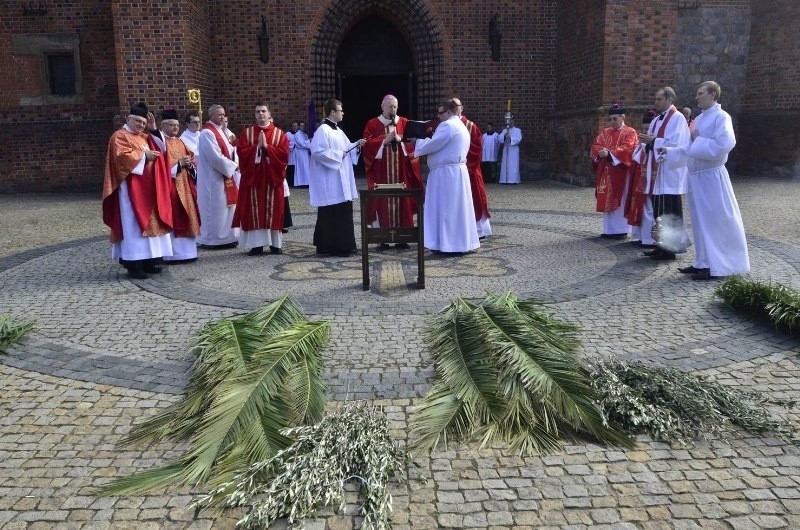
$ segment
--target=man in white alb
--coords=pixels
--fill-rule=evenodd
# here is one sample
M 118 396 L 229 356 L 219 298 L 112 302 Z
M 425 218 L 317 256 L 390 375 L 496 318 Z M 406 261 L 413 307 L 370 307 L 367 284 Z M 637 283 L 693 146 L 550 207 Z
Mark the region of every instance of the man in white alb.
M 425 247 L 437 252 L 452 253 L 464 253 L 477 249 L 480 245 L 473 205 L 469 176 L 466 163 L 470 142 L 470 133 L 457 115 L 457 105 L 452 99 L 439 106 L 439 124 L 431 138 L 416 140 L 414 153 L 415 157 L 428 155 L 427 164 L 429 168 L 425 198 L 425 218 L 424 229 Z
M 736 141 L 730 115 L 723 110 L 718 102 L 721 92 L 721 86 L 712 80 L 700 83 L 695 99 L 702 112 L 694 120 L 690 131 L 691 143 L 688 148 L 664 148 L 660 150 L 667 158 L 688 156 L 689 175 L 687 200 L 691 214 L 695 246 L 695 259 L 691 266 L 679 269 L 682 273 L 691 274 L 694 280 L 709 280 L 736 274 L 745 274 L 751 271 L 746 239 L 740 211 L 725 164 L 729 153 L 735 146 Z
M 237 245 L 238 232 L 231 228 L 238 192 L 234 177 L 238 169 L 238 163 L 234 160 L 235 153 L 225 122 L 225 110 L 222 106 L 214 104 L 209 109 L 209 120 L 205 125 L 200 135 L 197 157 L 197 183 L 198 205 L 201 222 L 201 234 L 197 239 L 197 243 L 207 248 L 230 248 Z

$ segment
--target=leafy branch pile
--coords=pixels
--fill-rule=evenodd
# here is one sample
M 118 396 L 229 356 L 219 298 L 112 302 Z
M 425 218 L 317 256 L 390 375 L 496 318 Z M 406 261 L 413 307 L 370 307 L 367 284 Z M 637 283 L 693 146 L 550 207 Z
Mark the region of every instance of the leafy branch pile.
M 0 353 L 6 353 L 9 346 L 17 342 L 26 334 L 35 328 L 35 322 L 32 320 L 16 320 L 10 315 L 0 314 Z
M 757 320 L 771 322 L 777 329 L 796 334 L 800 333 L 800 292 L 779 283 L 763 282 L 752 280 L 739 276 L 734 276 L 727 279 L 715 289 L 715 296 L 723 301 L 737 311 Z
M 769 398 L 757 392 L 738 390 L 673 368 L 649 366 L 639 361 L 625 363 L 615 359 L 599 361 L 591 375 L 592 383 L 603 409 L 610 420 L 632 433 L 645 433 L 657 440 L 686 444 L 701 437 L 716 434 L 724 435 L 731 430 L 732 425 L 737 425 L 752 433 L 776 432 L 796 442 L 794 426 L 789 422 L 775 419 L 765 410 L 764 405 L 777 405 L 792 408 L 795 403 Z
M 209 485 L 213 487 L 230 480 L 238 472 L 256 462 L 267 461 L 292 444 L 292 439 L 284 434 L 286 429 L 320 421 L 324 406 L 324 385 L 321 379 L 320 349 L 329 339 L 330 323 L 308 321 L 299 306 L 287 296 L 239 318 L 222 320 L 206 325 L 193 340 L 192 349 L 197 355 L 188 384 L 180 400 L 133 430 L 123 442 L 125 446 L 153 444 L 164 440 L 189 441 L 189 449 L 181 458 L 163 468 L 144 471 L 114 481 L 100 489 L 100 495 L 135 495 L 172 485 Z
M 588 372 L 577 359 L 578 343 L 575 326 L 555 319 L 542 310 L 542 303 L 532 299 L 522 300 L 509 293 L 499 296 L 490 294 L 477 305 L 459 298 L 433 318 L 426 337 L 435 362 L 436 372 L 435 384 L 411 419 L 413 451 L 430 451 L 438 445 L 480 439 L 482 446 L 499 442 L 507 443 L 518 454 L 542 454 L 559 450 L 559 438 L 564 435 L 588 435 L 603 443 L 631 446 L 631 441 L 626 434 L 609 425 L 597 403 Z
M 362 528 L 366 530 L 381 530 L 391 528 L 390 520 L 392 497 L 388 490 L 389 477 L 395 477 L 402 482 L 406 480 L 407 454 L 389 434 L 388 420 L 382 412 L 367 404 L 351 402 L 335 413 L 324 417 L 319 424 L 285 430 L 284 435 L 297 441 L 267 461 L 254 464 L 245 472 L 235 477 L 231 482 L 222 484 L 194 504 L 195 508 L 212 507 L 250 507 L 249 513 L 236 524 L 244 528 L 266 528 L 278 518 L 286 518 L 289 528 L 302 528 L 302 519 L 315 516 L 317 506 L 336 506 L 343 513 L 346 505 L 345 483 L 355 481 L 360 482 L 364 503 L 359 514 L 365 517 Z

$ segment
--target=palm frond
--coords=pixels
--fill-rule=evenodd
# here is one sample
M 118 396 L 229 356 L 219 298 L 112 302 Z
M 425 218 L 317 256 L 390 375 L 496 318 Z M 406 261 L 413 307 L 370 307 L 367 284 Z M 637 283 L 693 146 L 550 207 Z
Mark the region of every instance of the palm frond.
M 499 296 L 489 293 L 481 303 L 476 305 L 457 299 L 433 319 L 426 335 L 435 363 L 437 380 L 411 420 L 415 450 L 432 449 L 441 440 L 455 439 L 464 442 L 474 437 L 480 437 L 482 446 L 502 441 L 524 454 L 549 452 L 557 449 L 559 436 L 564 434 L 587 433 L 603 443 L 629 446 L 633 443 L 627 435 L 609 426 L 599 406 L 587 372 L 578 360 L 579 343 L 576 326 L 553 318 L 540 309 L 545 303 L 533 299 L 521 300 L 510 292 Z
M 163 489 L 177 483 L 183 483 L 185 464 L 181 459 L 169 465 L 156 469 L 148 470 L 132 474 L 128 476 L 118 478 L 107 484 L 98 488 L 95 493 L 99 496 L 116 496 L 139 495 L 145 492 L 150 492 Z
M 255 355 L 251 364 L 249 373 L 224 381 L 216 390 L 211 407 L 204 416 L 198 433 L 189 452 L 192 468 L 189 473 L 193 482 L 203 483 L 207 480 L 216 461 L 235 444 L 243 443 L 245 453 L 273 456 L 280 449 L 287 446 L 291 442 L 280 434 L 281 430 L 291 425 L 294 411 L 291 407 L 277 407 L 272 404 L 278 398 L 282 383 L 291 365 L 296 364 L 298 360 L 312 353 L 327 340 L 330 327 L 329 322 L 304 322 L 296 325 L 291 329 L 274 334 L 270 343 L 263 345 Z M 263 425 L 260 436 L 240 436 L 249 429 L 253 429 L 256 425 Z M 261 421 L 262 415 L 268 417 L 269 421 Z
M 296 323 L 305 321 L 306 317 L 301 308 L 290 296 L 286 295 L 269 304 L 260 307 L 249 313 L 243 317 L 244 320 L 255 324 L 264 333 L 270 333 L 286 329 Z
M 139 473 L 111 483 L 103 492 L 132 491 L 143 493 L 164 483 L 187 485 L 224 482 L 254 462 L 268 460 L 292 442 L 282 431 L 299 424 L 319 421 L 324 407 L 324 385 L 321 378 L 320 348 L 329 340 L 330 326 L 329 322 L 310 322 L 298 318 L 299 307 L 290 299 L 284 298 L 242 317 L 206 325 L 192 343 L 198 354 L 189 383 L 180 400 L 151 419 L 135 428 L 125 440 L 127 444 L 149 443 L 165 439 L 190 440 L 190 447 L 182 458 L 162 469 Z
M 426 395 L 412 416 L 413 434 L 410 449 L 413 454 L 420 454 L 428 452 L 440 445 L 446 449 L 450 443 L 470 440 L 476 432 L 489 418 L 485 418 L 483 423 L 476 421 L 474 414 L 464 401 L 458 399 L 447 384 L 440 381 L 434 384 L 433 388 Z
M 445 310 L 437 315 L 428 331 L 427 338 L 437 371 L 458 399 L 469 402 L 476 411 L 486 408 L 497 415 L 501 415 L 502 404 L 497 398 L 497 373 L 491 359 L 491 352 L 482 336 L 474 315 L 475 306 L 459 298 Z
M 592 387 L 588 372 L 574 360 L 574 352 L 561 350 L 559 341 L 541 339 L 549 333 L 537 332 L 537 327 L 530 325 L 532 321 L 516 310 L 490 303 L 484 303 L 476 310 L 498 361 L 501 390 L 509 401 L 518 390 L 512 383 L 518 378 L 525 390 L 531 394 L 530 404 L 531 410 L 554 435 L 558 435 L 558 425 L 563 424 L 576 431 L 586 431 L 602 442 L 630 446 L 632 442 L 621 432 L 609 427 L 596 401 L 597 397 Z
M 23 336 L 36 327 L 35 321 L 31 320 L 21 320 L 13 318 L 12 315 L 0 314 L 0 353 L 6 353 L 8 347 L 20 340 Z
M 200 426 L 203 412 L 210 407 L 210 399 L 216 387 L 224 380 L 247 372 L 249 363 L 265 342 L 270 341 L 273 335 L 305 319 L 298 304 L 289 297 L 285 296 L 236 319 L 225 319 L 204 325 L 201 331 L 192 339 L 190 349 L 196 353 L 189 382 L 181 395 L 180 400 L 152 418 L 137 426 L 122 442 L 123 447 L 156 443 L 165 439 L 185 440 L 191 437 Z M 316 398 L 315 404 L 318 408 L 323 390 L 317 384 L 307 389 Z M 319 362 L 315 366 L 305 368 L 319 370 Z

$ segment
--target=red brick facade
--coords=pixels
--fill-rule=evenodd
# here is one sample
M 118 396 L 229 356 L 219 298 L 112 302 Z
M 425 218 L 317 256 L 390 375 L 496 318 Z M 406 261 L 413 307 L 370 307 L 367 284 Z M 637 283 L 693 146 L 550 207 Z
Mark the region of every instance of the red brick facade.
M 194 106 L 187 101 L 187 88 L 201 89 L 204 109 L 215 102 L 225 105 L 234 129 L 250 121 L 252 104 L 267 99 L 279 126 L 305 116 L 307 100 L 313 99 L 319 108 L 326 98 L 339 95 L 342 79 L 336 67 L 340 45 L 361 20 L 378 16 L 396 27 L 408 44 L 414 62 L 412 103 L 401 101 L 401 113 L 419 119 L 431 117 L 439 100 L 457 93 L 465 103 L 467 116 L 479 124 L 501 124 L 508 99 L 524 136 L 522 148 L 525 179 L 553 177 L 584 184 L 593 181 L 586 153 L 591 140 L 604 123 L 608 105 L 618 101 L 629 107 L 629 122 L 636 125 L 658 86 L 671 85 L 687 100 L 698 79 L 716 78 L 736 96 L 735 117 L 751 131 L 759 131 L 760 144 L 743 131 L 737 154 L 743 168 L 785 166 L 798 147 L 785 143 L 778 156 L 768 160 L 752 156 L 771 140 L 769 128 L 759 126 L 762 114 L 780 109 L 782 116 L 796 116 L 800 107 L 800 91 L 793 59 L 798 53 L 799 4 L 793 0 L 764 0 L 751 9 L 750 0 L 623 0 L 604 2 L 593 0 L 464 1 L 457 4 L 446 0 L 308 0 L 263 3 L 255 0 L 174 0 L 158 4 L 119 0 L 48 1 L 46 14 L 24 13 L 24 3 L 9 5 L 0 16 L 0 143 L 0 192 L 76 189 L 99 189 L 106 141 L 131 103 L 142 100 L 155 109 L 173 105 L 182 113 Z M 41 55 L 51 46 L 67 46 L 77 42 L 82 95 L 66 100 L 47 98 Z M 502 37 L 500 61 L 492 60 L 488 36 L 490 19 L 497 13 Z M 269 34 L 269 63 L 259 61 L 258 40 L 263 14 Z M 745 31 L 728 23 L 727 17 L 744 26 Z
M 739 117 L 737 134 L 739 155 L 737 169 L 746 174 L 762 174 L 791 177 L 800 175 L 800 93 L 800 70 L 797 65 L 797 59 L 800 55 L 800 32 L 797 25 L 800 20 L 800 2 L 763 0 L 753 10 L 753 21 L 748 58 L 748 76 L 744 99 L 744 108 Z

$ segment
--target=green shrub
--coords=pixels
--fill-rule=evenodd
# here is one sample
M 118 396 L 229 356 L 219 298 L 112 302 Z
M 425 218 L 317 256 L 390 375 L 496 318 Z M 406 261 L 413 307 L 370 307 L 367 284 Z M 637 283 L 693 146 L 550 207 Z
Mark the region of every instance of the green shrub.
M 732 276 L 715 288 L 715 296 L 723 301 L 737 311 L 757 320 L 771 323 L 778 329 L 795 335 L 799 334 L 800 326 L 800 292 L 778 283 L 757 281 L 738 276 Z

